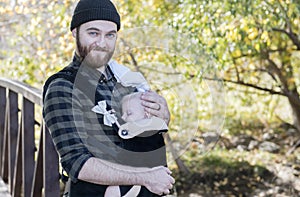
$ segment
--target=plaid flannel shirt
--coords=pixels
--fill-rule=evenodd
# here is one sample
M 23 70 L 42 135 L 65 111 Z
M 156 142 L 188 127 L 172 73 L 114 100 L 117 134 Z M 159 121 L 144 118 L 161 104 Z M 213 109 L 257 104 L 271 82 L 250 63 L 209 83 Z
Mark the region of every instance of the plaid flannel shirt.
M 120 138 L 117 133 L 118 129 L 117 125 L 109 126 L 103 124 L 103 115 L 95 113 L 91 109 L 100 101 L 106 100 L 108 110 L 114 109 L 118 118 L 119 123 L 122 124 L 121 113 L 121 99 L 126 95 L 137 90 L 131 87 L 125 87 L 117 82 L 108 65 L 105 71 L 107 78 L 101 73 L 95 69 L 82 65 L 78 57 L 75 56 L 72 63 L 67 68 L 67 70 L 76 70 L 76 73 L 72 72 L 68 75 L 58 75 L 56 74 L 48 79 L 44 87 L 44 101 L 43 114 L 46 126 L 49 130 L 56 148 L 60 156 L 62 166 L 73 182 L 77 181 L 79 172 L 84 163 L 91 157 L 95 157 L 122 164 L 127 165 L 143 167 L 152 167 L 162 165 L 166 165 L 166 157 L 163 137 L 159 134 L 147 137 L 137 137 L 127 140 Z
M 103 125 L 103 116 L 92 111 L 92 107 L 96 105 L 99 100 L 106 100 L 108 109 L 114 108 L 119 118 L 120 112 L 119 100 L 125 95 L 133 91 L 133 88 L 119 88 L 115 78 L 108 66 L 106 69 L 107 78 L 101 73 L 95 69 L 85 67 L 83 70 L 78 57 L 75 56 L 73 61 L 69 66 L 79 70 L 73 82 L 61 77 L 54 78 L 49 82 L 48 86 L 44 91 L 44 99 L 43 114 L 46 126 L 49 130 L 56 148 L 60 156 L 62 166 L 73 182 L 77 182 L 78 173 L 85 162 L 91 157 L 96 156 L 111 161 L 117 162 L 117 147 L 113 144 L 120 144 L 121 139 L 116 134 L 115 128 Z M 101 148 L 95 148 L 95 143 Z

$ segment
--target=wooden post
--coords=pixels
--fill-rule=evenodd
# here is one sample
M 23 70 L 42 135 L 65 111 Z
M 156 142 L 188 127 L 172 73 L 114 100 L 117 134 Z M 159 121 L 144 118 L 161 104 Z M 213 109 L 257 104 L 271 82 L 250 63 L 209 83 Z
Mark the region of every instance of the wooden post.
M 9 101 L 8 128 L 8 153 L 9 159 L 8 161 L 9 165 L 9 169 L 8 171 L 9 175 L 8 180 L 10 187 L 10 192 L 12 192 L 13 188 L 14 168 L 16 157 L 16 153 L 17 141 L 19 125 L 18 118 L 18 94 L 12 91 L 9 91 Z
M 2 165 L 1 172 L 1 176 L 4 182 L 7 183 L 8 181 L 8 123 L 9 105 L 9 99 L 7 102 L 5 113 L 5 124 L 3 137 L 2 156 L 1 161 Z
M 0 112 L 3 112 L 1 113 L 0 114 L 0 169 L 2 175 L 3 162 L 4 148 L 5 127 L 6 121 L 6 103 L 6 88 L 0 86 Z
M 45 125 L 44 127 L 44 131 L 43 135 L 44 139 L 44 163 L 43 161 L 44 167 L 43 166 L 44 173 L 43 171 L 44 177 L 44 193 L 45 197 L 57 197 L 60 195 L 59 180 L 59 165 L 58 155 L 55 148 L 53 143 L 49 132 Z M 46 155 L 45 153 L 47 153 L 47 157 Z
M 22 124 L 20 124 L 19 132 L 18 133 L 17 144 L 16 161 L 14 167 L 15 165 L 14 173 L 13 186 L 13 190 L 11 191 L 12 197 L 18 197 L 21 195 L 22 183 L 22 131 L 21 133 L 22 128 Z
M 33 181 L 32 186 L 31 193 L 31 197 L 42 197 L 43 179 L 43 156 L 43 138 L 44 133 L 43 128 L 44 128 L 42 124 L 40 131 L 40 137 L 38 151 L 37 159 L 34 171 Z
M 60 197 L 59 176 L 59 163 L 58 156 L 49 132 L 44 125 L 43 120 L 41 127 L 39 124 L 41 130 L 40 141 L 37 158 L 35 158 L 35 143 L 34 139 L 35 121 L 35 115 L 34 111 L 35 105 L 41 106 L 43 105 L 41 91 L 21 82 L 2 78 L 0 78 L 0 176 L 8 185 L 10 193 L 14 196 L 31 197 Z M 22 106 L 19 106 L 18 101 L 18 95 L 22 96 L 23 100 Z M 21 113 L 21 123 L 18 120 Z M 18 107 L 22 107 L 20 114 Z
M 0 169 L 2 169 L 2 158 L 1 160 L 3 153 L 4 136 L 5 123 L 6 117 L 5 119 L 6 103 L 6 88 L 0 86 L 0 118 L 0 160 L 1 158 L 0 165 Z
M 30 197 L 31 193 L 33 175 L 35 162 L 34 161 L 35 148 L 34 135 L 34 104 L 25 98 L 23 98 L 22 119 L 22 137 L 23 143 L 22 141 L 23 148 L 22 146 L 23 152 L 22 157 L 23 169 L 23 173 L 22 177 L 24 186 L 24 197 Z

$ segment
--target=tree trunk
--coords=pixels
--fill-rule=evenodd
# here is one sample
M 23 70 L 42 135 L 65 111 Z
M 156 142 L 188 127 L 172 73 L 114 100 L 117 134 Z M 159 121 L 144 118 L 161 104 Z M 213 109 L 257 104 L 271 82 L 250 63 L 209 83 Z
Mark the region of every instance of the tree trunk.
M 167 132 L 164 136 L 166 141 L 170 148 L 170 151 L 173 157 L 178 168 L 180 173 L 182 173 L 186 175 L 189 175 L 190 173 L 189 169 L 187 167 L 180 158 L 177 153 L 173 146 L 172 141 L 169 134 Z
M 294 125 L 300 133 L 300 100 L 298 92 L 292 92 L 289 96 L 288 94 L 288 99 L 292 109 L 293 115 Z

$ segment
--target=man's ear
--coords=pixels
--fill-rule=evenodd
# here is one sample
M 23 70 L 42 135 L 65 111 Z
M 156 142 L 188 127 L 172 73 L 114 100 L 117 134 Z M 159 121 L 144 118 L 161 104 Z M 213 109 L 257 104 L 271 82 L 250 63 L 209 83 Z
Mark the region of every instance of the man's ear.
M 72 34 L 75 39 L 77 35 L 77 28 L 75 28 L 72 30 Z

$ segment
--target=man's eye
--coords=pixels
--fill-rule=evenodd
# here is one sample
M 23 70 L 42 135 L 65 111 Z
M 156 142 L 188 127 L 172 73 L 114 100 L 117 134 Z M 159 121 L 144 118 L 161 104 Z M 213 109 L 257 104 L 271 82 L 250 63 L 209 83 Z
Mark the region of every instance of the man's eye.
M 115 34 L 113 33 L 108 33 L 110 34 L 106 34 L 106 37 L 110 39 L 111 39 L 115 38 Z
M 127 116 L 133 115 L 131 114 L 133 113 L 129 111 L 128 113 L 127 111 Z
M 96 32 L 89 32 L 88 34 L 91 36 L 97 36 L 99 34 Z

